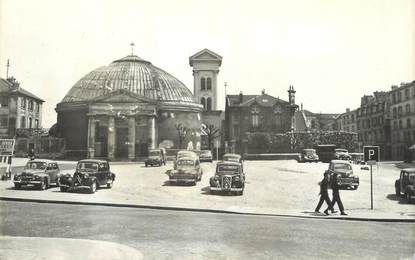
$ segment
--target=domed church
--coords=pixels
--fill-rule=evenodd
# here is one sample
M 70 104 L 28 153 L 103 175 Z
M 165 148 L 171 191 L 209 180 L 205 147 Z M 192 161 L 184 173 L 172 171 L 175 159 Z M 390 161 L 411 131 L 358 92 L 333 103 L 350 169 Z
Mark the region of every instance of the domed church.
M 180 80 L 149 62 L 132 54 L 114 61 L 107 66 L 100 67 L 83 76 L 69 91 L 60 103 L 56 105 L 57 117 L 57 131 L 65 139 L 67 154 L 81 155 L 91 158 L 126 159 L 132 160 L 146 155 L 149 149 L 158 147 L 173 148 L 200 147 L 201 114 L 203 110 L 203 106 L 195 100 L 193 94 Z M 184 134 L 180 131 L 181 127 L 189 129 L 185 139 L 179 137 Z

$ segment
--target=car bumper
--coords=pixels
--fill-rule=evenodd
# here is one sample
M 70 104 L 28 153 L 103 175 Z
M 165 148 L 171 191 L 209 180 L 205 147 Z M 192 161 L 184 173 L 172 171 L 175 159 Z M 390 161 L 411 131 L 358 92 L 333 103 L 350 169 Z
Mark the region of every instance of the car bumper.
M 220 187 L 210 187 L 210 190 L 213 191 L 230 191 L 232 192 L 243 191 L 243 188 L 238 188 L 232 187 L 227 189 Z
M 194 177 L 192 178 L 170 178 L 169 181 L 172 182 L 176 182 L 191 183 L 196 181 L 196 178 Z
M 13 181 L 15 184 L 28 185 L 34 185 L 41 184 L 42 182 L 41 180 L 37 181 L 33 180 L 29 181 L 25 180 L 15 180 Z

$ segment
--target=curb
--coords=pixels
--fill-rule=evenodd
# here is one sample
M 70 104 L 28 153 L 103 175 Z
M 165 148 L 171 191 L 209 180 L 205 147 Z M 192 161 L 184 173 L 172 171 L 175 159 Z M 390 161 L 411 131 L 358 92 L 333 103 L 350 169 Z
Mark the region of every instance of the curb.
M 0 201 L 8 201 L 25 202 L 42 203 L 59 204 L 74 205 L 97 206 L 113 207 L 132 208 L 148 209 L 157 210 L 176 211 L 197 212 L 205 213 L 228 214 L 239 215 L 254 216 L 277 217 L 297 218 L 304 219 L 324 219 L 335 220 L 375 222 L 392 222 L 411 223 L 415 223 L 415 219 L 393 219 L 387 218 L 383 219 L 373 218 L 346 217 L 336 216 L 304 216 L 285 214 L 252 213 L 239 212 L 235 211 L 221 210 L 210 209 L 192 208 L 176 207 L 160 206 L 156 206 L 133 204 L 102 203 L 100 202 L 86 202 L 66 201 L 52 200 L 32 199 L 16 198 L 4 197 L 0 197 Z

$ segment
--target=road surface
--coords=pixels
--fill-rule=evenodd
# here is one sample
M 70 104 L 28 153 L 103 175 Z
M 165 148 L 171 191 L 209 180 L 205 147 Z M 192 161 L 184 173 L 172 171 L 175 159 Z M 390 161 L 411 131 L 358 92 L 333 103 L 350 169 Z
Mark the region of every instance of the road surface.
M 413 257 L 415 252 L 415 225 L 411 223 L 394 223 L 297 218 L 208 213 L 181 211 L 139 209 L 135 208 L 56 204 L 0 201 L 0 234 L 6 236 L 43 237 L 89 239 L 115 242 L 132 247 L 143 253 L 145 259 L 184 259 L 188 258 L 205 259 L 273 259 L 277 258 L 284 259 L 405 259 Z

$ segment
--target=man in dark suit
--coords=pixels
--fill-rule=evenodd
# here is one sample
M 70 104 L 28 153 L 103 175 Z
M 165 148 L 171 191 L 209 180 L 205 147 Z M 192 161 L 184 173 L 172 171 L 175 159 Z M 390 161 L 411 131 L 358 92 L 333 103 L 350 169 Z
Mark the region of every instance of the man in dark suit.
M 331 184 L 333 193 L 333 197 L 331 205 L 329 205 L 329 207 L 323 212 L 327 215 L 329 215 L 328 211 L 329 209 L 333 211 L 335 203 L 337 202 L 341 215 L 348 215 L 344 212 L 344 208 L 340 197 L 339 191 L 340 187 L 338 177 L 338 175 L 334 173 L 333 175 Z
M 329 172 L 327 171 L 325 172 L 324 173 L 324 177 L 322 181 L 320 183 L 320 191 L 319 196 L 320 194 L 320 199 L 317 206 L 315 210 L 316 213 L 319 213 L 319 211 L 324 201 L 325 201 L 328 206 L 331 207 L 331 203 L 331 201 L 328 194 L 329 178 Z M 331 208 L 331 209 L 333 213 L 333 209 Z

